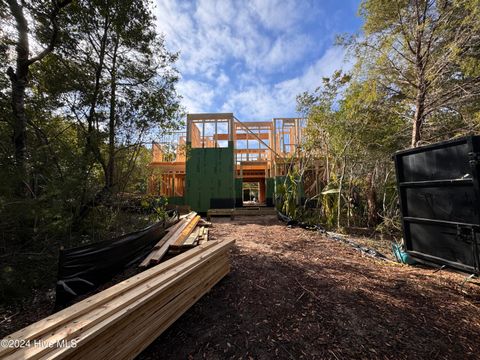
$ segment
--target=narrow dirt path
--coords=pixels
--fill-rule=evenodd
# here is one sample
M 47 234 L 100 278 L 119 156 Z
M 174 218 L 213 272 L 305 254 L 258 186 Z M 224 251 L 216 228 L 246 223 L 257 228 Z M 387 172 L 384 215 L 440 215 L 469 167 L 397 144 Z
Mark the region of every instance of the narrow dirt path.
M 212 238 L 234 238 L 237 242 L 232 254 L 232 272 L 196 304 L 148 348 L 140 355 L 138 359 L 313 359 L 478 359 L 480 352 L 480 286 L 470 283 L 462 285 L 465 275 L 446 271 L 435 272 L 428 268 L 409 267 L 377 260 L 367 257 L 344 244 L 329 240 L 320 234 L 296 228 L 289 228 L 272 217 L 244 218 L 231 222 L 224 219 L 214 219 Z

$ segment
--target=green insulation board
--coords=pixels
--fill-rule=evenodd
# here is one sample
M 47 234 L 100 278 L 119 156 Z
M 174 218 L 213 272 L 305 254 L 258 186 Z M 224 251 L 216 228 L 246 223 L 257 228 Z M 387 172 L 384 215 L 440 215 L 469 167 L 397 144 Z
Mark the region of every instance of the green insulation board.
M 185 205 L 185 201 L 184 197 L 176 196 L 174 197 L 168 197 L 168 204 L 171 205 Z
M 274 206 L 275 180 L 274 178 L 268 178 L 264 181 L 266 181 L 266 205 L 269 206 Z
M 243 193 L 242 195 L 243 180 L 240 178 L 236 178 L 235 181 L 235 207 L 242 207 L 243 205 Z
M 190 206 L 192 210 L 203 213 L 212 208 L 235 208 L 236 186 L 233 168 L 234 160 L 233 143 L 230 141 L 227 148 L 190 148 L 188 152 L 186 166 L 186 203 Z

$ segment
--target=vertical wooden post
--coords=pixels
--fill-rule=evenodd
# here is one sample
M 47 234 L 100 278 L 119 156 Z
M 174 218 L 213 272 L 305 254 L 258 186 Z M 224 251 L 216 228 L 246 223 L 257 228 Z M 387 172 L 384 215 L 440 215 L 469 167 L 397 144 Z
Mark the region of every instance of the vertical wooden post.
M 266 188 L 265 179 L 264 179 L 260 181 L 259 182 L 259 192 L 258 197 L 259 195 L 259 201 L 260 203 L 264 203 L 266 198 Z

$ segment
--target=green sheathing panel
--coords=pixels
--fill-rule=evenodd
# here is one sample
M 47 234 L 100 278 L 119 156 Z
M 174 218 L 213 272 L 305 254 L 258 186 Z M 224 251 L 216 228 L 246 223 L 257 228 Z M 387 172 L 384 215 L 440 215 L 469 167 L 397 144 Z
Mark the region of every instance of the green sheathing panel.
M 169 197 L 168 200 L 168 204 L 173 205 L 185 205 L 185 201 L 184 197 L 177 196 L 175 197 Z
M 236 191 L 235 190 L 235 181 L 233 167 L 234 159 L 233 142 L 229 142 L 228 148 L 190 148 L 187 158 L 186 167 L 186 203 L 194 210 L 198 212 L 205 212 L 212 208 L 234 208 Z
M 279 209 L 281 209 L 281 204 L 282 202 L 279 196 L 279 188 L 278 190 L 279 185 L 283 185 L 285 180 L 285 176 L 277 176 L 273 178 L 274 180 L 274 206 L 275 206 Z
M 264 181 L 266 181 L 266 205 L 269 206 L 274 206 L 274 201 L 275 183 L 275 179 L 273 178 L 268 178 Z
M 301 205 L 303 205 L 305 202 L 305 190 L 303 180 L 299 185 L 299 197 Z
M 235 207 L 242 207 L 243 205 L 243 193 L 242 195 L 243 180 L 240 178 L 236 178 L 235 181 Z

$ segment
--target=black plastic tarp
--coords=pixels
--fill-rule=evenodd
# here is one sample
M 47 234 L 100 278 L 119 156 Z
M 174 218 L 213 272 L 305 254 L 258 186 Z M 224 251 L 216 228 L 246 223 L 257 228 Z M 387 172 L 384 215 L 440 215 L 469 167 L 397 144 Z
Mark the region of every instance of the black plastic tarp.
M 175 214 L 169 221 L 156 223 L 144 229 L 109 240 L 102 241 L 75 248 L 60 251 L 58 277 L 56 289 L 56 307 L 61 308 L 68 304 L 77 296 L 91 292 L 100 285 L 111 280 L 113 276 L 145 257 L 156 243 L 165 235 L 166 227 L 174 222 L 173 218 L 179 214 Z
M 322 226 L 318 224 L 314 225 L 308 224 L 304 222 L 299 222 L 293 219 L 288 216 L 277 210 L 277 215 L 278 219 L 286 223 L 290 227 L 300 227 L 308 230 L 312 230 L 317 231 L 323 234 L 328 238 L 337 241 L 342 242 L 367 255 L 379 259 L 384 260 L 388 260 L 384 255 L 380 253 L 373 249 L 363 246 L 362 246 L 342 235 L 329 232 Z

